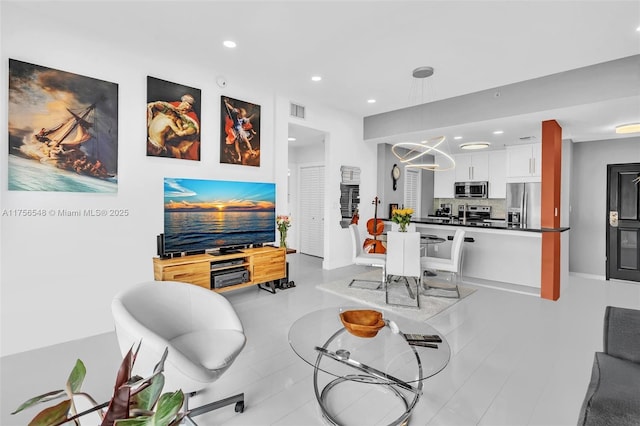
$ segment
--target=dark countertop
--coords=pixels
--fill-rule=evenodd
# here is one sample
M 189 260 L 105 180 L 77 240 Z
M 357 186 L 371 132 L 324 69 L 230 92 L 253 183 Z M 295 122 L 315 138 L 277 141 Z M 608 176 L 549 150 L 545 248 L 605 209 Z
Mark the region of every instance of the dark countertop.
M 522 228 L 510 226 L 505 223 L 495 222 L 491 223 L 490 226 L 479 226 L 470 224 L 454 223 L 442 223 L 442 220 L 447 218 L 445 217 L 429 216 L 428 217 L 416 218 L 412 218 L 411 222 L 418 224 L 426 224 L 438 226 L 448 226 L 470 228 L 482 230 L 485 229 L 530 232 L 538 233 L 553 232 L 564 232 L 570 229 L 569 227 L 551 228 Z

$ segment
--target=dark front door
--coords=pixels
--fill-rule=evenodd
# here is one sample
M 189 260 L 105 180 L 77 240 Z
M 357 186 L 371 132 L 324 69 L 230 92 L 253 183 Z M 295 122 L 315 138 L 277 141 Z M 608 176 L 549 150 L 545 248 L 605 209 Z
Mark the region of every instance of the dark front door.
M 640 231 L 640 163 L 607 166 L 608 174 L 607 238 L 607 261 L 606 280 L 613 278 L 640 282 L 640 257 L 638 247 Z

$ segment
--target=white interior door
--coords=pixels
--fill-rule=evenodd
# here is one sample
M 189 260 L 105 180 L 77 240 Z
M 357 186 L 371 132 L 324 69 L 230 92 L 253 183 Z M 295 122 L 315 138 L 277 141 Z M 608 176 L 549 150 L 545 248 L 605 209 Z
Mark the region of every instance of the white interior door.
M 404 208 L 413 208 L 414 213 L 411 217 L 417 218 L 421 217 L 421 213 L 420 209 L 421 205 L 421 199 L 420 195 L 421 191 L 421 175 L 419 170 L 409 168 L 405 168 L 405 176 L 404 199 Z
M 300 181 L 299 187 L 300 191 L 299 199 L 300 203 L 300 253 L 321 257 L 324 257 L 324 166 L 320 165 L 314 165 L 312 166 L 301 166 L 299 175 Z

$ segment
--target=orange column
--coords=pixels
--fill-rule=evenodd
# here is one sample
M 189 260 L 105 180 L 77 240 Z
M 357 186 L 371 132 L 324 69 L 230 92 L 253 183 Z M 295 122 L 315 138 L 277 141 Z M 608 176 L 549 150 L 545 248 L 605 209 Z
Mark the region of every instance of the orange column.
M 542 161 L 541 178 L 542 182 L 541 193 L 541 228 L 560 228 L 561 165 L 562 155 L 562 129 L 555 120 L 542 121 Z M 560 295 L 560 232 L 543 232 L 542 237 L 541 275 L 541 297 L 550 300 L 557 300 Z

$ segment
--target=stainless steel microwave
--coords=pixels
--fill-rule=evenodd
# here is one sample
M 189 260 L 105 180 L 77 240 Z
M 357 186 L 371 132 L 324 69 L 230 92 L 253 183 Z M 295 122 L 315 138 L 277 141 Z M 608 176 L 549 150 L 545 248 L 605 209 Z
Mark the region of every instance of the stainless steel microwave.
M 488 181 L 481 181 L 479 182 L 455 182 L 454 190 L 455 198 L 488 198 Z

